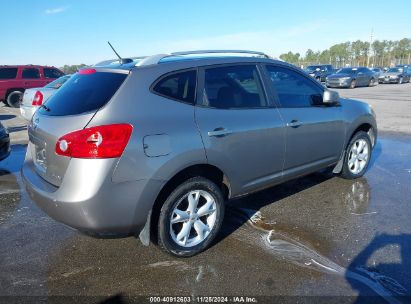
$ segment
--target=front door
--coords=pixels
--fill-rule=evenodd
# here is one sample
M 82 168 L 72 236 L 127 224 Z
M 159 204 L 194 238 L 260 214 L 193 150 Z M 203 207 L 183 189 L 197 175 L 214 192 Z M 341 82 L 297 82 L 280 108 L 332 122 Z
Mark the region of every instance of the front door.
M 267 65 L 266 67 L 273 91 L 279 105 L 279 110 L 282 117 L 286 124 L 286 151 L 284 167 L 284 175 L 287 179 L 290 176 L 296 176 L 314 171 L 337 162 L 340 156 L 344 142 L 344 128 L 342 116 L 342 109 L 338 106 L 326 106 L 322 104 L 322 97 L 324 89 L 318 84 L 307 76 L 295 70 L 290 68 L 271 65 Z

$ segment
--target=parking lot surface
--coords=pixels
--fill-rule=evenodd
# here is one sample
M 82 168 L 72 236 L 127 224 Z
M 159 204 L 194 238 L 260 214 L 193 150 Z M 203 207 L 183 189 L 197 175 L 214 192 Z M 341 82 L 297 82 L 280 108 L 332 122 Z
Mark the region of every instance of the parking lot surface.
M 145 247 L 134 237 L 118 239 L 98 239 L 83 235 L 49 218 L 30 200 L 24 188 L 19 171 L 26 151 L 26 130 L 15 109 L 0 108 L 0 118 L 11 130 L 13 143 L 11 156 L 0 163 L 0 302 L 6 296 L 37 296 L 41 299 L 54 296 L 99 296 L 99 300 L 88 298 L 92 303 L 104 300 L 137 296 L 286 296 L 282 300 L 296 301 L 296 296 L 311 296 L 307 301 L 318 302 L 317 296 L 329 296 L 325 302 L 360 303 L 407 303 L 411 301 L 411 227 L 410 223 L 411 213 L 411 84 L 399 85 L 388 85 L 350 90 L 338 90 L 342 96 L 364 100 L 372 104 L 376 112 L 381 133 L 368 171 L 363 178 L 351 181 L 341 179 L 327 172 L 316 173 L 237 200 L 229 201 L 223 231 L 210 249 L 193 258 L 177 259 L 165 254 L 153 245 Z M 263 298 L 270 302 L 277 298 Z

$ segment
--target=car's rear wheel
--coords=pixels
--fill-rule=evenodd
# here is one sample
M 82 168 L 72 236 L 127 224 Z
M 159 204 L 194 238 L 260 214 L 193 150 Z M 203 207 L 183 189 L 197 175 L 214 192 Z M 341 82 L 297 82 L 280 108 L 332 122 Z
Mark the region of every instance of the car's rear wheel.
M 350 89 L 354 89 L 356 86 L 356 80 L 352 80 L 349 87 Z
M 8 94 L 6 102 L 10 107 L 19 108 L 20 106 L 23 95 L 24 94 L 20 91 L 13 91 Z
M 187 257 L 195 255 L 206 249 L 211 243 L 219 232 L 224 215 L 224 199 L 220 188 L 211 181 L 202 177 L 195 177 L 186 181 L 180 185 L 168 196 L 163 205 L 160 212 L 158 224 L 158 242 L 161 248 L 170 254 L 182 257 Z
M 368 86 L 371 87 L 375 85 L 375 81 L 374 78 L 371 78 L 369 82 Z
M 347 147 L 345 155 L 343 167 L 341 173 L 341 177 L 348 179 L 354 179 L 363 176 L 367 169 L 370 159 L 371 159 L 372 149 L 371 141 L 369 135 L 363 131 L 358 131 L 353 137 Z

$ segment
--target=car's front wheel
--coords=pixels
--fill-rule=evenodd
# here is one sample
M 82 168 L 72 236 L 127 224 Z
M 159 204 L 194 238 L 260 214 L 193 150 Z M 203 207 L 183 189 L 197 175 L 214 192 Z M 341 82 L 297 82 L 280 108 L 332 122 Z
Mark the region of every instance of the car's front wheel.
M 363 131 L 359 131 L 354 135 L 349 144 L 346 150 L 343 167 L 341 173 L 341 177 L 348 179 L 354 179 L 363 176 L 367 169 L 370 159 L 371 159 L 372 149 L 371 141 L 369 135 Z
M 400 77 L 398 81 L 398 84 L 402 84 L 403 82 L 403 77 Z
M 161 248 L 172 255 L 183 257 L 187 257 L 195 255 L 206 249 L 211 243 L 219 232 L 224 215 L 224 199 L 220 189 L 214 182 L 202 177 L 195 177 L 186 181 L 180 185 L 168 196 L 163 205 L 160 212 L 158 224 L 158 242 Z
M 352 80 L 349 87 L 350 89 L 354 89 L 356 86 L 356 80 Z

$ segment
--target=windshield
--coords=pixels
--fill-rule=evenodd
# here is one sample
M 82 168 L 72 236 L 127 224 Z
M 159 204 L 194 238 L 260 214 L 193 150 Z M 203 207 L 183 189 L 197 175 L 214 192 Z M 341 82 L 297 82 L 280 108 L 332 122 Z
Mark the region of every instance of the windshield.
M 52 88 L 57 89 L 61 87 L 71 76 L 72 75 L 65 75 L 51 82 L 44 87 L 47 88 Z
M 309 72 L 312 72 L 317 70 L 318 69 L 322 70 L 320 69 L 323 67 L 319 66 L 308 66 L 305 70 Z
M 389 73 L 402 73 L 403 69 L 401 68 L 391 68 L 386 72 Z
M 337 70 L 337 74 L 355 74 L 357 71 L 357 69 L 349 68 L 344 68 L 340 69 L 338 72 Z

